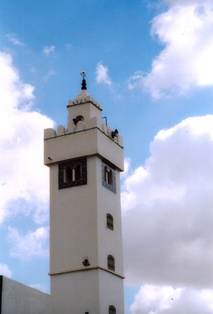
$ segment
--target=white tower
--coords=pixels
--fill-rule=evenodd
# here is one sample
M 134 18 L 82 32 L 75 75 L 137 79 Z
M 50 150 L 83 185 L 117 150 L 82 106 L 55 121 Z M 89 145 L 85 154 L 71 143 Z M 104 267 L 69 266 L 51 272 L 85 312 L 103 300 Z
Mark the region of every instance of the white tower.
M 86 91 L 85 73 L 83 71 L 82 90 L 74 100 L 68 102 L 68 128 L 66 129 L 62 126 L 58 127 L 57 132 L 52 129 L 46 129 L 44 133 L 44 162 L 50 169 L 50 263 L 52 314 L 104 314 L 115 313 L 124 314 L 123 285 L 123 266 L 120 197 L 120 179 L 119 174 L 123 169 L 123 154 L 122 139 L 116 130 L 112 132 L 106 124 L 102 124 L 101 117 L 101 107 Z

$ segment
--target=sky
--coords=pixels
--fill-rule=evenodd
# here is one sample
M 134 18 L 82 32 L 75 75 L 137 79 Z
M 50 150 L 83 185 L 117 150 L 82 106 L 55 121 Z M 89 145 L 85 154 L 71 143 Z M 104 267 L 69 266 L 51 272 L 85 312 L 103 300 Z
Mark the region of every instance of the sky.
M 69 99 L 74 99 L 80 91 L 81 83 L 80 71 L 86 71 L 87 92 L 101 104 L 109 126 L 113 129 L 117 128 L 124 139 L 125 170 L 121 177 L 121 192 L 125 281 L 125 314 L 166 314 L 213 313 L 213 158 L 213 0 L 79 0 L 47 1 L 1 0 L 0 15 L 0 274 L 49 293 L 49 193 L 48 170 L 43 164 L 43 129 L 67 124 L 66 106 Z

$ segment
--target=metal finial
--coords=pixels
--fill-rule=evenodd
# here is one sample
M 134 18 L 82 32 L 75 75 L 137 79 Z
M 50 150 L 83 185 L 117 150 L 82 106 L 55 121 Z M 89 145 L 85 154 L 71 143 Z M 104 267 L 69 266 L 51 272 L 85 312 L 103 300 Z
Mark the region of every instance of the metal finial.
M 87 89 L 86 84 L 86 80 L 85 79 L 86 73 L 83 71 L 80 73 L 83 78 L 82 81 L 82 85 L 81 89 L 84 90 L 86 90 Z

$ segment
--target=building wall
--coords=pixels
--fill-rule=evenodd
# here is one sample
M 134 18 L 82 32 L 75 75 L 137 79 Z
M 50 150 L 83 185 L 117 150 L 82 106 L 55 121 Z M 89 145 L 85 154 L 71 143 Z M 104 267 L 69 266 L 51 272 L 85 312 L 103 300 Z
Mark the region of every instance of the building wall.
M 52 310 L 51 314 L 59 314 L 63 313 L 76 314 L 84 314 L 88 312 L 90 314 L 109 314 L 109 305 L 115 305 L 117 314 L 124 314 L 123 283 L 121 279 L 104 270 L 98 269 L 88 269 L 84 271 L 69 273 L 52 277 L 52 288 L 51 292 L 52 300 Z M 73 299 L 73 303 L 69 301 Z M 63 291 L 63 293 L 59 292 Z
M 60 275 L 52 276 L 51 281 L 51 285 L 52 309 L 51 314 L 84 314 L 88 312 L 91 314 L 105 314 L 100 311 L 99 296 L 99 279 L 97 270 L 92 269 L 88 270 L 76 272 L 62 274 Z
M 43 293 L 42 292 L 24 285 L 0 275 L 1 286 L 0 284 L 0 296 L 1 304 L 0 314 L 50 314 L 50 295 Z
M 123 155 L 122 138 L 110 130 L 108 126 L 101 123 L 101 110 L 85 91 L 82 91 L 76 99 L 68 105 L 69 116 L 68 121 L 68 130 L 60 125 L 56 131 L 50 128 L 44 131 L 44 164 L 50 167 L 50 270 L 51 282 L 52 314 L 83 314 L 87 313 L 98 314 L 109 314 L 109 306 L 115 306 L 118 314 L 123 314 L 123 265 L 120 197 L 120 177 L 119 172 L 123 170 Z M 114 223 L 114 229 L 107 226 L 107 214 L 113 215 Z M 78 173 L 80 179 L 76 179 Z
M 82 264 L 84 257 L 88 256 L 90 260 L 91 265 L 98 265 L 98 247 L 97 220 L 97 191 L 96 187 L 95 156 L 87 159 L 88 179 L 88 184 L 80 186 L 58 190 L 58 165 L 52 165 L 50 173 L 50 189 L 51 193 L 50 198 L 50 205 L 51 207 L 50 216 L 50 274 L 61 272 L 78 270 L 85 267 Z

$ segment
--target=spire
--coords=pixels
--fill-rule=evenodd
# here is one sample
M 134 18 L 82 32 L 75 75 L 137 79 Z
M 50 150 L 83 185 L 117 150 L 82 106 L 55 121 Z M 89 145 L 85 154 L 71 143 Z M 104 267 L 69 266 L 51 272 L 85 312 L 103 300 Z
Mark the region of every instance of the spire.
M 80 85 L 82 85 L 81 89 L 84 90 L 88 89 L 87 88 L 86 85 L 86 81 L 84 77 L 86 76 L 86 73 L 83 71 L 80 73 L 83 78 L 82 80 L 82 84 Z

